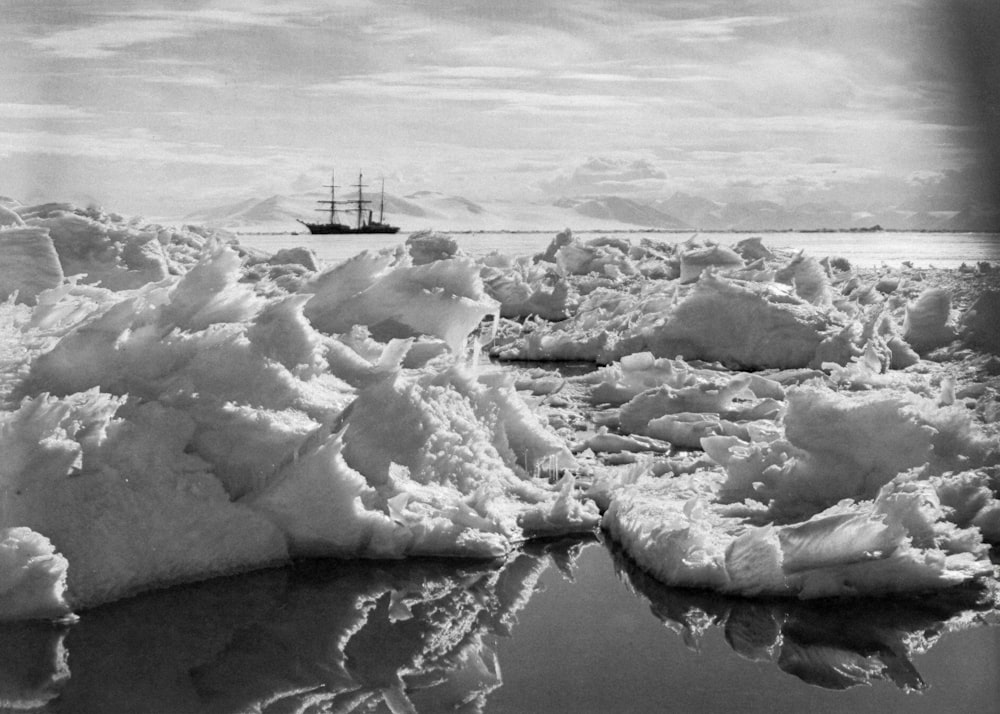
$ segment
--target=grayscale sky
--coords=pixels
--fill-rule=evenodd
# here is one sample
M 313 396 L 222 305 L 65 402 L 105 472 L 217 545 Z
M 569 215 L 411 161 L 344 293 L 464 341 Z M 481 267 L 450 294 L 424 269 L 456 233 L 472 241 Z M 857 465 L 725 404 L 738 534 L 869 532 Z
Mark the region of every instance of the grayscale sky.
M 173 0 L 5 0 L 0 69 L 0 193 L 22 201 L 53 200 L 95 201 L 120 212 L 162 216 L 235 200 L 316 189 L 332 169 L 385 177 L 387 189 L 397 194 L 429 189 L 481 200 L 495 197 L 539 201 L 586 193 L 663 197 L 680 190 L 722 200 L 759 198 L 783 201 L 838 200 L 859 209 L 874 201 L 893 203 L 926 187 L 948 187 L 971 162 L 966 125 L 954 101 L 956 65 L 942 48 L 949 32 L 931 0 L 690 0 L 496 0 L 489 2 L 446 0 Z

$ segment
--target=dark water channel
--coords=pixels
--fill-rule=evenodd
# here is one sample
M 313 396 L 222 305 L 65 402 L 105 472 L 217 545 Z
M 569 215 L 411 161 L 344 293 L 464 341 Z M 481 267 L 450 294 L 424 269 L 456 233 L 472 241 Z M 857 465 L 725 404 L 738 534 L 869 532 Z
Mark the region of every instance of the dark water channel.
M 976 605 L 976 593 L 961 592 L 944 599 L 861 603 L 793 603 L 749 601 L 663 587 L 634 571 L 629 562 L 596 541 L 576 541 L 534 544 L 502 563 L 457 563 L 453 561 L 359 562 L 314 562 L 151 593 L 83 613 L 76 624 L 61 626 L 38 623 L 0 626 L 0 709 L 75 714 L 157 713 L 424 712 L 996 712 L 1000 703 L 1000 630 L 996 613 Z

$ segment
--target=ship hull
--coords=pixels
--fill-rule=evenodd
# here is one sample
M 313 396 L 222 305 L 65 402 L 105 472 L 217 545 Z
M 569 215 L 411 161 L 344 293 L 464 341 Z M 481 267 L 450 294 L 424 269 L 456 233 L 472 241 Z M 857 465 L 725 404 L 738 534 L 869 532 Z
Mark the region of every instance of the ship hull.
M 307 227 L 311 234 L 326 235 L 355 234 L 395 234 L 400 230 L 399 227 L 384 224 L 378 225 L 365 225 L 359 228 L 352 227 L 341 224 L 316 224 L 301 222 Z

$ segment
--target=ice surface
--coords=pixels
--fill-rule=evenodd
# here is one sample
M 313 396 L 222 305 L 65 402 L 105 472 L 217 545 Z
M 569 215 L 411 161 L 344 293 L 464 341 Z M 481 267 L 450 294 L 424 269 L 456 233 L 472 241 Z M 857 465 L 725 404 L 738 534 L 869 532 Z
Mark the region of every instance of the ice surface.
M 318 274 L 303 290 L 314 294 L 304 307 L 305 315 L 316 328 L 327 333 L 344 333 L 355 325 L 366 325 L 376 338 L 384 340 L 422 335 L 434 335 L 444 340 L 455 354 L 463 351 L 464 341 L 485 317 L 498 311 L 499 305 L 484 293 L 478 267 L 468 258 L 459 258 L 437 261 L 422 265 L 412 265 L 408 254 L 383 253 L 374 255 L 364 253 L 351 260 Z
M 811 685 L 836 690 L 883 682 L 891 683 L 908 692 L 922 691 L 928 687 L 918 670 L 916 656 L 927 652 L 944 634 L 969 628 L 973 623 L 994 620 L 988 601 L 978 603 L 975 593 L 960 591 L 938 598 L 874 599 L 772 599 L 764 600 L 722 596 L 713 592 L 664 586 L 620 553 L 616 553 L 615 568 L 637 593 L 648 599 L 651 611 L 663 624 L 663 631 L 676 633 L 690 649 L 699 651 L 709 631 L 718 627 L 733 651 L 745 659 L 759 663 L 772 662 L 783 671 Z
M 953 324 L 968 325 L 961 334 L 973 346 L 979 334 L 988 335 L 989 291 L 975 303 L 956 282 L 928 286 L 923 273 L 901 271 L 881 276 L 854 274 L 846 263 L 775 254 L 751 243 L 734 252 L 743 262 L 711 247 L 689 243 L 664 254 L 660 274 L 616 265 L 621 277 L 613 284 L 595 276 L 594 256 L 609 257 L 610 243 L 586 252 L 565 234 L 548 249 L 552 261 L 571 247 L 574 276 L 565 271 L 571 286 L 580 296 L 576 312 L 563 322 L 523 321 L 521 330 L 506 324 L 496 353 L 505 357 L 590 360 L 607 366 L 572 381 L 583 409 L 592 409 L 597 428 L 576 443 L 575 452 L 600 464 L 590 493 L 606 512 L 603 524 L 628 555 L 663 582 L 749 594 L 852 595 L 946 587 L 993 574 L 981 538 L 992 540 L 997 508 L 994 471 L 1000 460 L 1000 444 L 996 436 L 996 385 L 986 388 L 973 368 L 956 366 L 938 375 L 918 354 L 943 349 L 937 360 L 962 359 Z M 952 312 L 952 294 L 969 301 L 962 321 Z M 684 254 L 706 259 L 683 274 Z M 962 495 L 957 506 L 943 504 L 949 489 Z M 928 510 L 914 507 L 913 500 L 937 504 Z M 897 490 L 920 491 L 908 501 Z M 631 260 L 628 249 L 620 250 L 619 260 Z M 956 379 L 967 384 L 958 398 Z M 679 255 L 682 273 L 671 270 Z
M 570 307 L 567 303 L 569 288 L 567 281 L 543 261 L 533 262 L 526 257 L 514 258 L 493 253 L 484 259 L 482 275 L 487 293 L 499 302 L 501 316 L 525 318 L 535 316 L 554 321 L 563 320 L 568 316 Z
M 0 228 L 24 226 L 24 220 L 12 209 L 6 206 L 0 205 Z
M 921 293 L 918 299 L 907 306 L 905 320 L 903 326 L 903 338 L 918 352 L 925 352 L 948 343 L 955 338 L 955 329 L 949 324 L 951 304 L 949 292 L 941 288 L 931 288 Z
M 690 295 L 676 306 L 664 323 L 653 328 L 643 335 L 650 351 L 659 356 L 682 355 L 687 358 L 715 360 L 745 368 L 777 367 L 782 368 L 806 366 L 815 362 L 817 350 L 828 332 L 836 328 L 837 322 L 826 313 L 771 286 L 761 290 L 751 283 L 742 285 L 709 275 L 699 281 Z
M 907 473 L 886 484 L 873 501 L 845 501 L 798 523 L 756 526 L 713 506 L 712 479 L 706 474 L 694 484 L 692 479 L 642 479 L 614 495 L 604 518 L 604 526 L 640 566 L 662 582 L 672 585 L 707 588 L 750 596 L 793 596 L 804 598 L 852 595 L 878 595 L 945 588 L 994 573 L 979 531 L 963 532 L 947 520 L 948 512 Z
M 57 552 L 47 538 L 25 527 L 4 528 L 0 533 L 0 614 L 0 620 L 59 617 L 70 613 L 70 607 L 65 598 L 67 560 Z
M 132 404 L 94 389 L 61 399 L 45 395 L 25 400 L 17 411 L 5 413 L 0 431 L 5 462 L 2 472 L 5 498 L 3 516 L 6 527 L 26 527 L 50 540 L 65 561 L 66 599 L 74 608 L 93 605 L 159 584 L 199 578 L 206 573 L 225 573 L 284 560 L 287 555 L 286 543 L 276 527 L 250 509 L 232 502 L 204 459 L 185 451 L 195 427 L 191 417 L 155 402 Z
M 744 262 L 740 255 L 732 249 L 725 246 L 715 245 L 710 247 L 700 248 L 695 248 L 682 252 L 680 256 L 680 274 L 679 278 L 681 283 L 689 283 L 697 281 L 704 270 L 715 267 L 744 267 Z
M 734 437 L 708 438 L 702 444 L 708 454 L 725 467 L 728 477 L 723 489 L 727 497 L 737 502 L 749 498 L 768 504 L 774 514 L 801 514 L 834 504 L 843 498 L 873 498 L 881 487 L 899 473 L 927 463 L 934 473 L 1000 464 L 996 438 L 990 439 L 975 429 L 966 411 L 953 407 L 938 407 L 931 400 L 901 393 L 845 395 L 826 389 L 802 387 L 790 390 L 783 422 L 785 437 L 769 440 L 747 441 Z
M 0 593 L 0 610 L 6 617 L 57 616 L 151 587 L 268 565 L 298 555 L 398 557 L 413 555 L 499 557 L 527 537 L 591 530 L 599 523 L 595 507 L 580 500 L 571 476 L 558 477 L 576 465 L 568 446 L 530 411 L 505 377 L 482 375 L 464 366 L 466 343 L 483 317 L 499 307 L 484 294 L 477 264 L 458 257 L 416 266 L 400 250 L 364 256 L 297 281 L 296 293 L 281 287 L 281 276 L 253 272 L 259 261 L 242 259 L 232 248 L 212 238 L 173 242 L 183 260 L 171 261 L 179 274 L 157 271 L 153 281 L 129 287 L 137 266 L 119 264 L 126 247 L 166 232 L 45 206 L 25 213 L 68 244 L 64 265 L 96 260 L 111 288 L 70 281 L 40 294 L 35 309 L 8 303 L 2 307 L 21 346 L 5 355 L 7 409 L 0 414 L 2 519 L 11 555 L 3 566 L 17 586 Z M 193 244 L 199 250 L 197 262 L 186 262 Z
M 149 282 L 161 280 L 178 268 L 176 260 L 171 259 L 163 244 L 170 239 L 153 228 L 141 230 L 93 210 L 84 213 L 53 206 L 36 209 L 27 209 L 21 213 L 27 225 L 37 227 L 48 233 L 58 254 L 63 273 L 69 276 L 81 274 L 85 283 L 96 283 L 113 290 L 135 288 Z
M 433 232 L 428 230 L 411 234 L 406 240 L 405 245 L 415 265 L 422 265 L 436 261 L 449 259 L 457 256 L 460 252 L 456 240 L 449 235 Z
M 4 533 L 3 582 L 19 583 L 0 592 L 0 617 L 57 617 L 151 587 L 263 566 L 298 556 L 397 558 L 415 555 L 502 558 L 525 539 L 605 528 L 642 567 L 664 582 L 739 593 L 799 596 L 879 594 L 945 587 L 992 575 L 985 543 L 1000 539 L 996 385 L 979 381 L 991 368 L 977 346 L 988 343 L 993 307 L 979 283 L 930 283 L 923 275 L 854 273 L 847 264 L 770 251 L 754 240 L 731 249 L 696 240 L 677 245 L 561 235 L 539 256 L 464 256 L 449 236 L 421 233 L 403 245 L 327 267 L 303 250 L 264 256 L 197 229 L 173 230 L 54 204 L 19 208 L 0 232 L 0 250 L 26 266 L 4 284 L 20 298 L 1 303 L 0 526 Z M 533 377 L 477 366 L 479 347 L 501 322 L 493 353 L 505 358 L 578 359 L 607 366 L 568 379 L 544 370 Z
M 657 478 L 650 464 L 600 478 L 591 493 L 606 510 L 603 525 L 639 565 L 666 584 L 709 588 L 746 595 L 792 595 L 805 598 L 838 595 L 883 595 L 894 592 L 942 588 L 994 574 L 982 538 L 995 542 L 997 510 L 995 469 L 1000 462 L 1000 443 L 994 431 L 978 424 L 965 405 L 958 406 L 948 390 L 933 397 L 909 390 L 930 385 L 886 378 L 878 391 L 840 392 L 834 380 L 784 388 L 776 381 L 759 376 L 693 367 L 681 360 L 662 360 L 643 352 L 575 381 L 589 386 L 592 402 L 620 404 L 616 425 L 622 432 L 653 437 L 679 448 L 701 448 L 719 466 L 669 478 Z
M 736 251 L 718 246 L 692 247 L 678 255 L 666 250 L 594 241 L 585 244 L 573 238 L 550 246 L 557 267 L 574 285 L 582 297 L 574 314 L 566 321 L 532 325 L 502 340 L 494 350 L 500 357 L 524 359 L 584 359 L 605 364 L 635 352 L 648 351 L 659 357 L 713 360 L 745 368 L 818 366 L 823 361 L 846 361 L 851 353 L 832 357 L 820 349 L 846 326 L 844 315 L 825 306 L 824 300 L 813 293 L 827 296 L 826 284 L 801 289 L 810 299 L 801 298 L 791 284 L 762 281 L 756 273 L 750 279 L 725 277 L 724 273 L 748 269 Z M 685 256 L 694 263 L 683 273 Z
M 1000 354 L 1000 291 L 992 290 L 982 293 L 963 315 L 961 324 L 963 336 L 966 342 L 990 351 L 994 354 Z
M 18 302 L 33 303 L 41 291 L 59 286 L 63 280 L 63 271 L 51 239 L 44 229 L 32 227 L 17 227 L 13 228 L 0 228 L 0 250 L 5 258 L 0 266 L 0 299 L 5 300 L 16 294 Z

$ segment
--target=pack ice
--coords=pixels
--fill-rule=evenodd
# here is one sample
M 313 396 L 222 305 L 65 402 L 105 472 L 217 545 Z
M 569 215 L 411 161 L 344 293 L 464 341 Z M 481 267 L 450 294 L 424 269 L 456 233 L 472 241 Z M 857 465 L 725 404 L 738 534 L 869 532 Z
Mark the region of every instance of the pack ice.
M 583 243 L 566 232 L 535 258 L 538 264 L 552 264 L 568 285 L 569 317 L 558 321 L 535 319 L 504 323 L 494 352 L 507 358 L 585 360 L 607 365 L 589 374 L 564 380 L 557 396 L 563 411 L 588 413 L 589 427 L 569 432 L 584 469 L 593 475 L 590 494 L 602 507 L 604 529 L 641 568 L 663 583 L 749 596 L 814 597 L 922 592 L 994 577 L 988 546 L 1000 538 L 998 407 L 998 359 L 988 353 L 998 331 L 996 271 L 988 264 L 954 274 L 910 269 L 857 272 L 846 261 L 771 252 L 756 238 L 730 248 L 692 240 L 675 246 L 599 239 Z M 542 377 L 524 384 L 545 391 Z
M 466 257 L 448 236 L 416 233 L 403 246 L 323 267 L 304 249 L 265 255 L 197 229 L 168 229 L 51 203 L 0 214 L 0 245 L 16 270 L 2 271 L 0 378 L 0 618 L 57 617 L 151 587 L 276 564 L 298 556 L 397 558 L 413 555 L 501 558 L 524 539 L 604 528 L 639 566 L 662 582 L 741 594 L 807 597 L 923 591 L 992 578 L 988 544 L 1000 538 L 997 382 L 995 274 L 986 266 L 957 276 L 913 271 L 863 273 L 846 262 L 773 252 L 755 238 L 730 248 L 695 239 L 679 244 L 600 238 L 584 242 L 564 231 L 539 255 Z M 499 359 L 584 361 L 602 366 L 581 376 L 478 365 L 483 344 Z
M 0 448 L 0 618 L 58 617 L 151 587 L 281 563 L 294 556 L 400 557 L 426 555 L 496 558 L 526 538 L 593 529 L 599 521 L 595 507 L 580 500 L 571 475 L 576 461 L 562 440 L 531 412 L 502 373 L 479 373 L 467 363 L 466 342 L 485 316 L 497 313 L 500 306 L 484 292 L 478 265 L 462 256 L 416 266 L 404 249 L 362 256 L 325 270 L 311 271 L 302 253 L 263 256 L 195 231 L 145 226 L 94 210 L 50 205 L 7 211 L 0 244 L 16 269 L 3 272 Z

